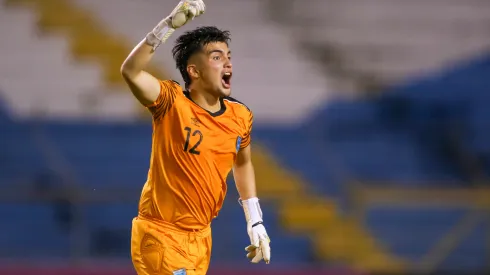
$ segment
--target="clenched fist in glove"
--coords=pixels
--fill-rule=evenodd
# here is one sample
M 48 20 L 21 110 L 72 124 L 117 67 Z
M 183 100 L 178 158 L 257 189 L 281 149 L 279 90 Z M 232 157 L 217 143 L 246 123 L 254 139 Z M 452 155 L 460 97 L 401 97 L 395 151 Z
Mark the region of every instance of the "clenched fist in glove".
M 155 49 L 162 43 L 166 41 L 175 30 L 176 29 L 182 27 L 190 21 L 199 16 L 205 12 L 205 3 L 201 0 L 181 0 L 171 13 L 158 24 L 151 32 L 147 34 L 146 39 L 147 43 Z
M 172 28 L 176 29 L 184 25 L 188 22 L 192 20 L 196 17 L 204 13 L 205 11 L 205 3 L 201 0 L 182 0 L 171 13 L 167 19 L 168 26 L 172 27 Z
M 241 201 L 245 213 L 247 224 L 247 231 L 250 238 L 251 244 L 244 249 L 248 252 L 247 256 L 251 261 L 253 263 L 259 263 L 262 259 L 268 264 L 270 261 L 271 252 L 270 247 L 270 240 L 268 236 L 265 228 L 263 224 L 262 216 L 262 212 L 260 207 L 258 198 L 250 198 L 250 199 Z

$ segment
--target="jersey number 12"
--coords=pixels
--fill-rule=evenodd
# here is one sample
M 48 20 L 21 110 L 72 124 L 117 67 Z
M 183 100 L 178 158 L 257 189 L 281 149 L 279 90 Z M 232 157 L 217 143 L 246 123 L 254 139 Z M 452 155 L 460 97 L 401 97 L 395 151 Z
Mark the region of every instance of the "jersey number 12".
M 196 130 L 192 132 L 192 129 L 189 127 L 185 127 L 185 131 L 187 132 L 186 139 L 184 147 L 184 151 L 189 152 L 189 153 L 199 155 L 200 153 L 201 152 L 197 150 L 198 145 L 199 146 L 203 139 L 203 134 L 198 130 Z M 191 136 L 191 131 L 193 137 L 197 135 L 199 136 L 199 140 L 189 149 L 190 138 Z

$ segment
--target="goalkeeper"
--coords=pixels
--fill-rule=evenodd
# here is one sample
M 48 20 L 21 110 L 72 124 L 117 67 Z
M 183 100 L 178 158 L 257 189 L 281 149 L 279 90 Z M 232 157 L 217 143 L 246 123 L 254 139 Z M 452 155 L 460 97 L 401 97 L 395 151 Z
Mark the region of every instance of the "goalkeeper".
M 205 6 L 202 0 L 182 0 L 173 11 L 147 34 L 128 56 L 121 67 L 121 72 L 131 91 L 139 102 L 151 112 L 153 124 L 152 147 L 148 176 L 140 197 L 138 216 L 133 219 L 131 243 L 132 261 L 138 274 L 205 275 L 208 269 L 211 255 L 211 222 L 221 209 L 227 191 L 226 178 L 232 170 L 246 219 L 247 230 L 251 243 L 246 249 L 248 258 L 254 263 L 270 261 L 270 241 L 263 224 L 262 214 L 256 192 L 254 169 L 251 160 L 251 135 L 253 120 L 252 112 L 242 103 L 230 97 L 232 73 L 231 53 L 228 47 L 231 34 L 213 27 L 201 27 L 183 34 L 177 40 L 172 50 L 176 65 L 185 83 L 184 89 L 173 80 L 159 80 L 144 70 L 157 49 L 178 28 L 204 13 Z

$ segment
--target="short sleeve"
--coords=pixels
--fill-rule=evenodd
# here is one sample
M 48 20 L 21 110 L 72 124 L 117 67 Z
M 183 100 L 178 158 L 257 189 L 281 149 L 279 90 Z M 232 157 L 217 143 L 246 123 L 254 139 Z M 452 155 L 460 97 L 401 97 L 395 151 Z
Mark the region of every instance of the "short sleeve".
M 154 120 L 157 120 L 163 118 L 165 114 L 169 111 L 173 104 L 177 94 L 183 91 L 181 87 L 176 81 L 170 80 L 160 81 L 160 91 L 159 95 L 156 100 L 152 103 L 145 106 L 152 114 Z
M 242 138 L 242 141 L 240 145 L 240 149 L 246 148 L 251 142 L 251 135 L 253 124 L 253 113 L 249 110 L 247 108 L 247 114 L 245 118 L 245 133 Z

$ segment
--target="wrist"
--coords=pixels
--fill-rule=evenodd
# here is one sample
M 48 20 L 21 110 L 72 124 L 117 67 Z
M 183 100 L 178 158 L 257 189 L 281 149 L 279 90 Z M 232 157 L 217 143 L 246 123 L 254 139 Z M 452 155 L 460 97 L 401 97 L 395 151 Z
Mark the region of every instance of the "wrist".
M 172 26 L 169 16 L 158 23 L 153 29 L 153 30 L 146 35 L 146 43 L 153 47 L 154 51 L 161 43 L 164 43 L 170 36 L 175 30 Z
M 262 216 L 262 212 L 260 207 L 259 200 L 257 197 L 253 197 L 246 200 L 240 200 L 243 208 L 244 210 L 245 216 L 247 223 L 251 223 L 252 225 L 261 224 L 263 221 Z

